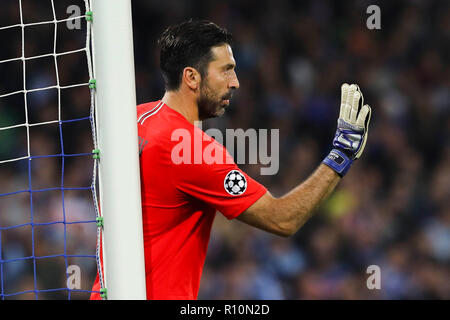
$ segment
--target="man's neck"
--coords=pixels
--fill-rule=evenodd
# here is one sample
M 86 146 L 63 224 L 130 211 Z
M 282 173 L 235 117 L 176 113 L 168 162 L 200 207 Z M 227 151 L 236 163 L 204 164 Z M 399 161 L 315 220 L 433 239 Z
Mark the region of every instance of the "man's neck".
M 182 115 L 192 124 L 199 121 L 198 111 L 198 107 L 196 103 L 178 91 L 166 91 L 162 99 L 161 100 L 168 106 Z

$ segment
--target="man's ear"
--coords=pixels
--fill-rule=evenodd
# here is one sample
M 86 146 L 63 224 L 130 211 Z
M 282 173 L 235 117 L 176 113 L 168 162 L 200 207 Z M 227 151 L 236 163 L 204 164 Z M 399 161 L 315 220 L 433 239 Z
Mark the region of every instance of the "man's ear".
M 185 67 L 183 70 L 182 80 L 186 85 L 189 88 L 195 91 L 200 87 L 201 77 L 200 73 L 194 68 L 190 67 Z

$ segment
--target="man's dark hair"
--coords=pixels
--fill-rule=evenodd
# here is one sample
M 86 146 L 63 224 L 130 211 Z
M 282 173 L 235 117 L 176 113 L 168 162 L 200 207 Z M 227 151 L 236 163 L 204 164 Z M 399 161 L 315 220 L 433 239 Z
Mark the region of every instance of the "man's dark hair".
M 177 25 L 169 26 L 162 34 L 158 41 L 158 45 L 160 48 L 160 65 L 166 85 L 166 90 L 170 91 L 178 89 L 181 83 L 182 72 L 185 67 L 193 67 L 204 77 L 209 63 L 213 57 L 211 48 L 225 44 L 231 45 L 232 37 L 226 30 L 209 21 L 203 20 L 194 21 L 192 19 Z

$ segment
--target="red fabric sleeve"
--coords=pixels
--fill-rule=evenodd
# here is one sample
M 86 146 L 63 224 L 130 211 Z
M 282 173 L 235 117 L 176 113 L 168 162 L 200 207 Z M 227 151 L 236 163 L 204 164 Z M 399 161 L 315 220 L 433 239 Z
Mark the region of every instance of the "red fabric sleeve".
M 210 205 L 223 214 L 227 219 L 231 219 L 235 218 L 247 209 L 267 192 L 267 189 L 238 168 L 233 159 L 226 149 L 214 139 L 210 138 L 210 140 L 202 143 L 202 152 L 201 163 L 195 163 L 193 154 L 191 163 L 181 163 L 174 166 L 173 182 L 177 189 L 185 193 Z M 213 154 L 215 160 L 219 160 L 211 162 L 211 158 L 207 154 Z

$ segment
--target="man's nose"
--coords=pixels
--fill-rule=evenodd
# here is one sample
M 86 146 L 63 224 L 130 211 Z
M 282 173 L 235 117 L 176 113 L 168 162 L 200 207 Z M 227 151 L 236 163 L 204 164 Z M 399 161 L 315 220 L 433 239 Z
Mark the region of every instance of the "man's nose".
M 234 89 L 238 89 L 239 87 L 239 81 L 236 75 L 232 78 L 232 79 L 229 84 L 229 88 Z

